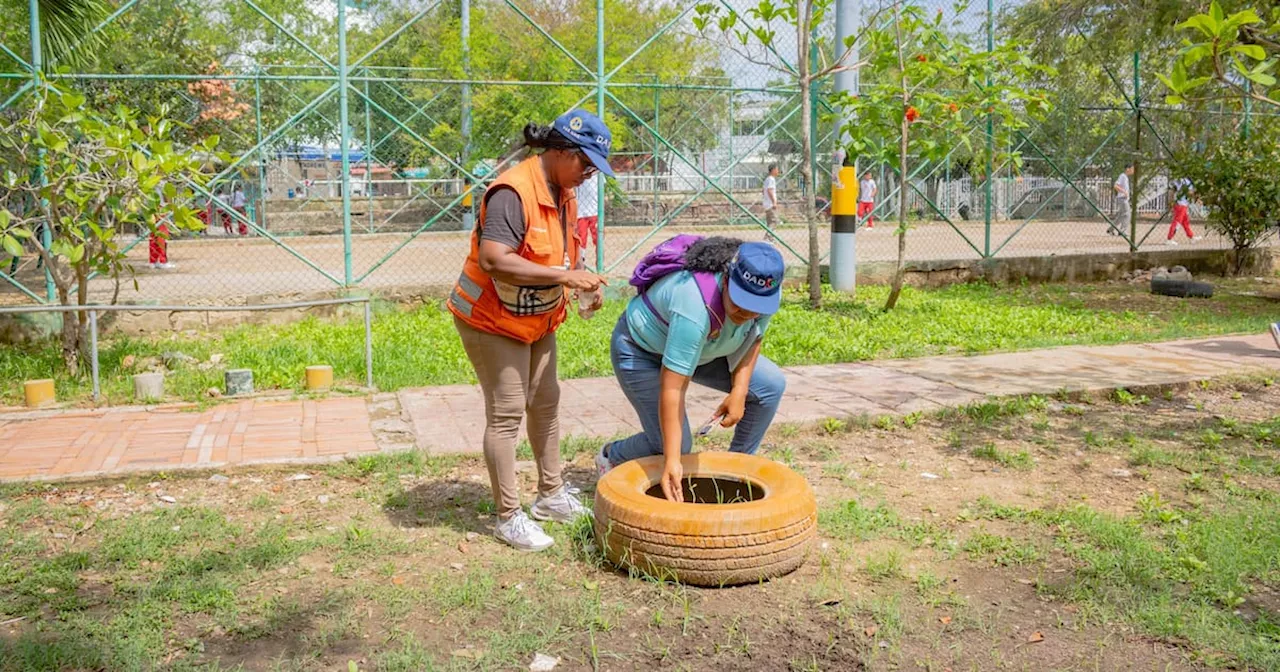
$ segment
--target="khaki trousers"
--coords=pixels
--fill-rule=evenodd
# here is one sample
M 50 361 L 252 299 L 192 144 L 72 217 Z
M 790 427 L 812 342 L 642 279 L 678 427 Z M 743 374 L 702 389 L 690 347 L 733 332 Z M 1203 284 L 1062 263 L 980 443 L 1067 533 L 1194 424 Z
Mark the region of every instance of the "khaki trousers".
M 520 510 L 521 506 L 515 465 L 517 436 L 521 420 L 527 416 L 528 434 L 538 469 L 538 491 L 543 496 L 554 494 L 563 485 L 559 441 L 559 388 L 557 374 L 555 333 L 551 334 L 532 344 L 525 344 L 510 338 L 476 330 L 455 316 L 454 323 L 483 391 L 486 419 L 483 449 L 499 518 L 507 519 Z

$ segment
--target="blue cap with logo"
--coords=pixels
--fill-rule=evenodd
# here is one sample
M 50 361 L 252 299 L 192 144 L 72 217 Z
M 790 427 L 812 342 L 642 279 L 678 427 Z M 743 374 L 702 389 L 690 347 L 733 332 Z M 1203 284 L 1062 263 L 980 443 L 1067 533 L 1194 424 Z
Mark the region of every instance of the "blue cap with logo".
M 777 312 L 780 306 L 782 285 L 785 271 L 784 261 L 778 250 L 768 243 L 756 242 L 742 243 L 729 270 L 729 295 L 734 304 L 745 310 L 763 315 L 771 315 Z
M 553 128 L 563 136 L 578 146 L 590 159 L 593 165 L 603 174 L 613 178 L 614 173 L 609 164 L 608 157 L 611 149 L 612 137 L 610 132 L 603 122 L 593 114 L 581 109 L 574 109 L 560 116 L 553 124 Z

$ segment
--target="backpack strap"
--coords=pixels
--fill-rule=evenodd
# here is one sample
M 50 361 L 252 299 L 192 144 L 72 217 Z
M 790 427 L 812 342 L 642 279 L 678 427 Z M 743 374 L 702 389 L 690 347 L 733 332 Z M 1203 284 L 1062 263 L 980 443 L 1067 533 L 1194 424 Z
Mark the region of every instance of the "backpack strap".
M 707 272 L 693 272 L 694 279 L 699 289 L 703 302 L 707 309 L 710 322 L 710 330 L 708 334 L 708 340 L 712 340 L 717 337 L 726 320 L 726 315 L 721 292 L 715 273 Z M 670 327 L 669 322 L 661 314 L 647 295 L 647 291 L 641 291 L 639 295 L 645 305 L 663 326 Z

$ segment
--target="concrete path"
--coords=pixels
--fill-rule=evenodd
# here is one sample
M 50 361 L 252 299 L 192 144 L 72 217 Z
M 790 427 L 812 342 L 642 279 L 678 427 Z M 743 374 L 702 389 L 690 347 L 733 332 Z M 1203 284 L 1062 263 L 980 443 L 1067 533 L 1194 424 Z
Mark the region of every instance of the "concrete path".
M 198 412 L 182 407 L 0 414 L 0 480 L 48 479 L 261 463 L 321 461 L 416 446 L 433 454 L 480 453 L 484 426 L 483 402 L 477 387 L 447 386 L 352 398 L 314 400 L 245 400 Z M 1255 371 L 1280 372 L 1280 353 L 1268 334 L 1152 344 L 1061 348 L 970 357 L 956 356 L 787 368 L 788 387 L 777 422 L 810 422 L 832 417 L 910 413 L 963 404 L 993 396 L 1181 383 Z M 562 382 L 562 431 L 565 436 L 605 437 L 637 431 L 638 421 L 612 377 Z M 690 415 L 696 424 L 710 415 L 721 398 L 720 394 L 694 385 L 689 396 Z

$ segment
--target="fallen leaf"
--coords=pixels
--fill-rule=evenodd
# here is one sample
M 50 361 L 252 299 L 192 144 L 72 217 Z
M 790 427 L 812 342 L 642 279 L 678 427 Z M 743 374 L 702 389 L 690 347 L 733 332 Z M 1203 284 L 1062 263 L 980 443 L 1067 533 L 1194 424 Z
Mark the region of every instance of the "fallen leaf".
M 878 625 L 870 625 L 865 628 L 864 632 L 867 637 L 874 637 L 878 631 Z
M 405 581 L 403 577 L 399 576 L 394 576 L 392 579 L 392 583 L 395 585 L 403 585 Z
M 465 565 L 461 563 L 450 563 L 450 568 L 457 571 L 461 571 L 465 569 Z
M 286 481 L 301 481 L 310 480 L 313 478 L 309 474 L 303 473 L 298 473 L 287 478 Z
M 595 582 L 587 580 L 589 581 L 584 581 L 583 586 L 586 590 L 590 591 L 594 591 L 598 588 L 598 584 Z
M 478 649 L 465 648 L 451 651 L 451 655 L 455 657 L 465 658 L 473 660 L 480 660 L 483 656 L 483 651 Z
M 458 551 L 463 554 L 469 553 L 469 548 L 468 544 L 464 541 L 460 541 L 457 546 Z
M 1017 579 L 1018 583 L 1030 586 L 1035 584 L 1036 583 L 1032 580 L 1026 579 Z
M 939 618 L 939 622 L 944 625 L 949 625 L 952 621 L 952 617 L 948 616 L 943 616 Z
M 293 512 L 293 508 L 289 506 L 283 506 L 278 510 L 282 514 L 289 514 Z
M 828 607 L 835 606 L 840 604 L 842 600 L 840 599 L 830 599 L 820 603 L 820 606 Z
M 1044 637 L 1041 631 L 1034 631 L 1028 639 L 1028 643 L 1038 643 L 1044 641 Z

